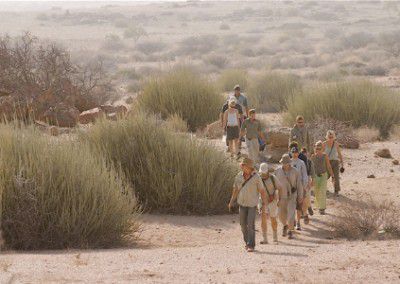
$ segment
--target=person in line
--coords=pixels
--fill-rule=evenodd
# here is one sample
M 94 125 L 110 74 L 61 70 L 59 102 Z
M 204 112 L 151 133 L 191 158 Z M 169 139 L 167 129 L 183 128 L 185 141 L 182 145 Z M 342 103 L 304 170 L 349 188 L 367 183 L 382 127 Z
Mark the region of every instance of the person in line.
M 253 252 L 255 248 L 255 222 L 257 206 L 261 195 L 262 203 L 261 209 L 264 210 L 267 202 L 266 193 L 261 178 L 255 170 L 253 161 L 245 157 L 241 164 L 241 172 L 236 176 L 233 187 L 232 195 L 228 207 L 230 212 L 236 199 L 239 206 L 240 225 L 245 243 L 245 247 L 248 252 Z
M 282 186 L 279 181 L 274 175 L 270 173 L 270 166 L 266 163 L 261 163 L 259 170 L 259 174 L 262 180 L 264 187 L 266 191 L 268 203 L 264 211 L 260 205 L 261 225 L 263 240 L 259 243 L 264 244 L 268 244 L 267 231 L 267 222 L 268 218 L 270 219 L 273 232 L 273 241 L 276 245 L 278 242 L 277 228 L 278 226 L 277 220 L 278 214 L 278 205 L 282 191 Z M 262 203 L 258 204 L 261 205 Z
M 239 135 L 240 115 L 238 111 L 235 107 L 237 102 L 233 99 L 229 101 L 229 108 L 225 111 L 223 120 L 224 122 L 223 123 L 226 129 L 229 152 L 230 152 L 232 157 L 238 155 L 239 139 Z
M 332 178 L 332 182 L 334 182 L 334 177 L 333 173 L 328 156 L 328 155 L 323 152 L 323 141 L 318 141 L 315 145 L 315 153 L 312 155 L 311 159 L 313 167 L 314 174 L 313 178 L 313 182 L 315 198 L 315 202 L 317 209 L 318 207 L 320 215 L 325 215 L 326 205 L 326 193 L 327 189 L 328 171 Z
M 336 140 L 336 135 L 334 131 L 332 130 L 328 130 L 326 136 L 327 140 L 323 142 L 323 151 L 327 154 L 333 171 L 334 183 L 334 192 L 335 196 L 338 196 L 341 189 L 340 186 L 340 181 L 339 172 L 344 172 L 343 155 L 342 157 L 341 149 L 338 142 Z M 328 180 L 330 176 L 331 175 L 328 175 Z
M 248 117 L 249 115 L 248 101 L 246 96 L 241 93 L 241 89 L 239 85 L 235 85 L 234 87 L 234 91 L 233 95 L 229 95 L 228 100 L 228 102 L 231 98 L 235 98 L 240 106 L 241 106 L 244 116 L 245 116 L 244 119 Z
M 240 123 L 242 123 L 243 119 L 243 113 L 241 105 L 240 105 L 235 97 L 231 97 L 229 101 L 228 99 L 224 104 L 221 109 L 220 116 L 221 127 L 226 131 L 226 126 L 224 123 L 224 113 L 228 110 L 229 106 L 229 102 L 232 100 L 234 100 L 236 104 L 235 105 L 235 109 L 237 109 L 239 113 L 240 117 Z M 227 139 L 226 140 L 227 152 L 231 151 L 230 150 L 229 147 L 229 143 Z
M 301 177 L 299 173 L 296 169 L 292 167 L 291 162 L 290 156 L 288 154 L 284 154 L 279 162 L 283 165 L 276 170 L 276 176 L 282 186 L 282 193 L 280 197 L 279 204 L 279 218 L 283 226 L 283 231 L 282 236 L 288 236 L 289 240 L 294 238 L 294 229 L 296 210 L 296 205 L 302 203 L 303 189 Z
M 300 152 L 298 148 L 294 146 L 291 150 L 292 157 L 291 162 L 292 167 L 295 168 L 299 172 L 303 189 L 303 196 L 302 194 L 301 198 L 303 201 L 303 203 L 297 203 L 296 209 L 297 213 L 297 217 L 296 228 L 297 230 L 301 230 L 301 218 L 303 215 L 303 207 L 306 194 L 306 191 L 308 187 L 309 179 L 307 173 L 307 169 L 306 165 L 303 160 L 300 160 L 299 157 Z M 307 224 L 309 223 L 308 216 L 306 217 L 308 218 L 303 221 Z M 308 207 L 308 205 L 306 209 L 307 211 Z
M 254 108 L 249 111 L 249 117 L 243 122 L 240 133 L 240 138 L 246 136 L 246 143 L 248 151 L 249 157 L 257 166 L 259 163 L 259 157 L 260 147 L 258 137 L 266 144 L 266 140 L 261 127 L 261 122 L 256 119 L 256 112 Z
M 300 149 L 304 147 L 308 149 L 312 149 L 311 146 L 311 138 L 309 131 L 305 125 L 305 122 L 304 117 L 300 115 L 296 117 L 296 123 L 294 127 L 291 130 L 289 138 L 289 146 L 295 140 L 298 144 L 298 148 Z
M 305 196 L 303 202 L 303 213 L 304 223 L 307 224 L 309 223 L 309 216 L 307 215 L 313 216 L 314 213 L 311 204 L 311 195 L 312 185 L 313 169 L 311 160 L 308 155 L 308 152 L 306 148 L 302 148 L 301 153 L 306 159 L 306 164 L 308 179 L 309 181 L 306 189 L 304 190 L 306 191 Z

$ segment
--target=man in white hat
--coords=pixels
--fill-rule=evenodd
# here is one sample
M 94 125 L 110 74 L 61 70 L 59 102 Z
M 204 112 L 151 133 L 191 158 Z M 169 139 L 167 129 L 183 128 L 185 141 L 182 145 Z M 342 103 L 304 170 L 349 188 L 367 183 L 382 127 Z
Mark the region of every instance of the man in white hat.
M 291 162 L 290 156 L 288 154 L 284 154 L 279 162 L 283 165 L 276 171 L 276 176 L 282 186 L 282 192 L 280 196 L 279 207 L 279 216 L 280 220 L 283 225 L 283 236 L 287 235 L 289 239 L 293 239 L 293 234 L 295 222 L 296 210 L 296 206 L 298 203 L 302 204 L 303 192 L 303 185 L 299 171 L 292 167 Z
M 282 190 L 282 187 L 279 181 L 270 171 L 271 169 L 267 163 L 262 163 L 260 166 L 259 173 L 266 191 L 268 203 L 265 210 L 259 205 L 259 210 L 261 214 L 261 227 L 263 236 L 263 240 L 259 243 L 264 244 L 268 244 L 267 233 L 267 222 L 268 216 L 271 221 L 271 225 L 273 232 L 273 240 L 276 245 L 278 243 L 277 228 L 278 204 Z

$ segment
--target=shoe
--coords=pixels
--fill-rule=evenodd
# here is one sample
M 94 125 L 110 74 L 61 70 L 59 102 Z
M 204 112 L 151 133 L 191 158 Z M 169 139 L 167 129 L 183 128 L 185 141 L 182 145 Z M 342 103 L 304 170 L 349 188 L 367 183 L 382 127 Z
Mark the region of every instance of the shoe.
M 320 209 L 319 211 L 320 215 L 326 215 L 325 210 L 326 209 Z
M 265 245 L 263 244 L 268 244 L 268 240 L 265 238 L 264 240 L 260 241 L 260 244 Z
M 294 239 L 293 233 L 294 232 L 290 230 L 288 233 L 288 239 Z
M 312 207 L 309 207 L 308 210 L 309 215 L 311 216 L 315 215 L 314 214 Z
M 288 227 L 286 224 L 283 228 L 282 236 L 285 237 L 287 236 L 288 232 Z
M 334 193 L 334 197 L 338 197 L 339 196 L 339 192 L 335 191 Z
M 252 247 L 248 247 L 247 250 L 247 252 L 254 252 L 254 248 Z
M 273 241 L 275 244 L 279 244 L 278 243 L 277 231 L 274 231 L 273 234 Z
M 296 230 L 301 231 L 301 227 L 300 222 L 297 222 L 296 226 Z
M 304 215 L 304 224 L 308 225 L 309 223 L 309 218 L 307 214 L 305 217 Z

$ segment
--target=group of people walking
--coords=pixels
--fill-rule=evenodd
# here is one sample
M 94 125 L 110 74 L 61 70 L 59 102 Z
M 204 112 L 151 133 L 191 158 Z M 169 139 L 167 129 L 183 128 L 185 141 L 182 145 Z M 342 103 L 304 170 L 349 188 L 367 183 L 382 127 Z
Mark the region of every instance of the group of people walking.
M 321 215 L 325 215 L 328 179 L 331 178 L 334 188 L 334 195 L 338 196 L 340 189 L 339 172 L 344 173 L 343 157 L 334 131 L 328 130 L 326 136 L 326 141 L 318 141 L 313 145 L 303 117 L 299 115 L 296 119 L 296 124 L 291 130 L 288 145 L 288 153 L 284 154 L 280 160 L 280 166 L 274 171 L 270 164 L 259 162 L 260 149 L 266 142 L 260 121 L 256 119 L 256 109 L 248 109 L 247 99 L 240 91 L 240 86 L 235 86 L 233 95 L 229 97 L 221 112 L 221 125 L 226 129 L 228 150 L 232 156 L 240 157 L 241 139 L 245 138 L 248 154 L 241 162 L 241 169 L 234 181 L 232 195 L 228 206 L 230 210 L 238 204 L 239 209 L 240 223 L 247 252 L 252 252 L 255 248 L 255 220 L 258 213 L 261 217 L 262 244 L 268 244 L 267 231 L 267 221 L 270 220 L 273 233 L 273 242 L 278 244 L 278 218 L 282 226 L 282 236 L 293 240 L 295 230 L 302 230 L 302 220 L 305 225 L 310 223 L 310 218 L 314 213 L 311 203 L 312 190 L 315 198 L 313 203 Z

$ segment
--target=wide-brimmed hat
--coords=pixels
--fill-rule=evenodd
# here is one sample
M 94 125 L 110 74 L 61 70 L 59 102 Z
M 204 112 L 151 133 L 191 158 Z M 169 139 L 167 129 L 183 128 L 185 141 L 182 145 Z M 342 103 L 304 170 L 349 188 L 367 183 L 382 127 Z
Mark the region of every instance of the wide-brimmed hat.
M 291 162 L 290 156 L 287 154 L 283 154 L 281 159 L 280 162 L 282 165 L 290 164 Z
M 254 164 L 253 160 L 252 160 L 248 158 L 244 158 L 241 163 L 241 165 L 249 167 L 254 168 Z
M 262 175 L 264 175 L 270 172 L 270 166 L 266 163 L 262 163 L 260 166 L 259 170 L 259 174 Z
M 235 106 L 237 104 L 237 100 L 231 98 L 228 103 L 229 106 Z
M 233 90 L 240 90 L 240 86 L 238 84 L 234 86 Z

